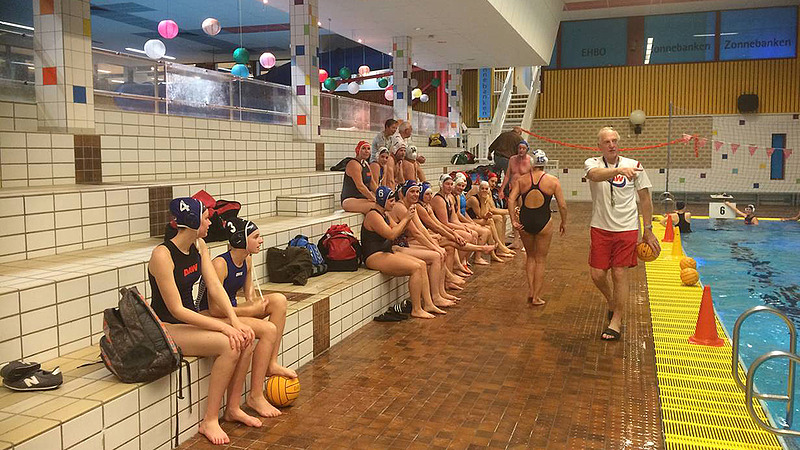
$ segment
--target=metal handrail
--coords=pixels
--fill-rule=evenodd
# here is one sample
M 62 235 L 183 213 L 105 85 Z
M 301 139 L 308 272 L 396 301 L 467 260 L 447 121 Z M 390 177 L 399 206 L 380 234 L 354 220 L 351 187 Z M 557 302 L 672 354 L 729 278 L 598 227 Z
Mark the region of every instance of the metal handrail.
M 783 401 L 787 402 L 786 422 L 789 428 L 792 425 L 794 410 L 795 359 L 800 363 L 800 358 L 796 353 L 796 328 L 793 322 L 782 312 L 774 308 L 764 305 L 760 305 L 749 309 L 739 316 L 734 326 L 732 336 L 732 375 L 736 384 L 748 395 L 748 407 L 754 420 L 760 421 L 752 410 L 751 397 L 755 397 L 761 400 Z M 770 352 L 756 359 L 745 374 L 747 385 L 743 384 L 739 377 L 739 351 L 740 329 L 744 321 L 750 316 L 762 312 L 769 313 L 779 317 L 784 321 L 789 329 L 790 337 L 789 354 L 793 355 L 790 361 L 787 388 L 787 395 L 752 393 L 752 378 L 757 366 L 764 362 L 760 360 L 765 356 L 777 352 Z
M 754 361 L 747 376 L 745 394 L 746 392 L 746 401 L 749 414 L 757 425 L 768 431 L 779 435 L 792 436 L 800 436 L 800 431 L 776 428 L 766 423 L 757 415 L 753 402 L 753 397 L 760 398 L 754 391 L 754 380 L 757 369 L 764 363 L 772 359 L 779 358 L 785 358 L 789 359 L 790 372 L 795 364 L 800 362 L 800 358 L 797 354 L 780 351 L 771 351 L 761 356 Z M 792 425 L 787 421 L 787 427 Z
M 541 66 L 532 66 L 532 77 L 529 94 L 526 104 L 521 124 L 522 128 L 530 130 L 531 128 L 538 104 L 538 98 L 541 91 Z

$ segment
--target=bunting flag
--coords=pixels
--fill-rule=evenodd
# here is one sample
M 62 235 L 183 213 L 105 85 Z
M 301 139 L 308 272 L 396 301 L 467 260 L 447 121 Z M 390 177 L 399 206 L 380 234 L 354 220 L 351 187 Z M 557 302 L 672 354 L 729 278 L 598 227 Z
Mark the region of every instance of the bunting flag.
M 751 145 L 747 147 L 749 148 L 748 149 L 750 154 L 752 157 L 757 150 L 758 148 L 758 146 Z
M 714 142 L 713 140 L 713 144 L 715 151 L 719 151 L 720 149 L 724 144 L 724 142 L 715 140 Z
M 792 153 L 792 149 L 784 149 L 784 158 L 786 159 L 790 158 L 789 157 Z
M 693 140 L 694 136 L 687 134 L 683 133 L 681 138 L 681 142 L 686 143 L 688 143 L 692 138 Z
M 767 147 L 766 152 L 769 158 L 770 157 L 771 157 L 774 152 L 775 149 L 773 148 L 768 148 Z
M 734 155 L 740 146 L 740 144 L 732 143 L 730 145 L 732 153 Z

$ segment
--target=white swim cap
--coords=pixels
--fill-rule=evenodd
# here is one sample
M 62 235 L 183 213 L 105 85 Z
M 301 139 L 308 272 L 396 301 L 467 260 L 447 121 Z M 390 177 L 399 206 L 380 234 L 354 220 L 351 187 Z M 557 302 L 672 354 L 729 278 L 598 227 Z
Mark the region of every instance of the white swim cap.
M 540 149 L 536 149 L 532 154 L 533 162 L 534 167 L 543 167 L 547 165 L 548 159 L 544 151 Z

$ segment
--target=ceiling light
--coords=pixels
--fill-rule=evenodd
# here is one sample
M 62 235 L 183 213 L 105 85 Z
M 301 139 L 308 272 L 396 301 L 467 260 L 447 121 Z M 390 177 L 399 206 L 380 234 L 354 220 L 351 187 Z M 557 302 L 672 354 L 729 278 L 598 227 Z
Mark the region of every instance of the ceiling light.
M 356 41 L 359 43 L 363 43 L 363 39 L 360 38 Z
M 320 28 L 322 25 L 321 21 L 318 21 L 317 24 Z
M 98 73 L 107 74 L 111 73 L 112 72 L 108 70 L 98 69 L 97 71 Z
M 112 83 L 116 83 L 120 84 L 124 83 L 124 80 L 118 79 L 111 79 L 108 81 Z
M 32 27 L 27 26 L 10 22 L 0 21 L 0 25 L 4 25 L 18 28 L 27 30 L 34 31 L 34 28 Z
M 12 64 L 23 65 L 30 66 L 34 66 L 34 64 L 33 63 L 18 61 L 11 61 Z
M 652 50 L 653 42 L 654 38 L 650 37 L 648 38 L 647 39 L 647 45 L 645 57 L 644 64 L 647 65 L 649 64 Z
M 419 31 L 422 30 L 422 27 L 415 27 L 415 29 L 414 27 L 415 31 Z
M 262 2 L 264 5 L 268 4 L 268 0 L 262 0 Z

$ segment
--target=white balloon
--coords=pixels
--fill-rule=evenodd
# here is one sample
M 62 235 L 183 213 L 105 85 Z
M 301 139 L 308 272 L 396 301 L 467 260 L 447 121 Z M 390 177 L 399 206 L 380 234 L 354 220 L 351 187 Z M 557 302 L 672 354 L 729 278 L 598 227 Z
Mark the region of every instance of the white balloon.
M 144 46 L 144 50 L 147 56 L 152 59 L 157 60 L 163 58 L 166 53 L 166 48 L 165 44 L 161 41 L 157 39 L 151 39 L 146 42 Z
M 418 85 L 418 80 L 413 78 L 410 81 L 410 85 L 412 88 L 416 88 Z
M 360 85 L 356 82 L 352 82 L 348 84 L 347 89 L 350 94 L 354 95 L 358 93 L 360 89 Z
M 422 103 L 425 103 L 429 101 L 429 97 L 428 94 L 422 94 L 419 98 Z
M 218 20 L 214 18 L 209 17 L 203 21 L 201 26 L 204 32 L 209 35 L 214 36 L 221 32 L 221 26 Z

